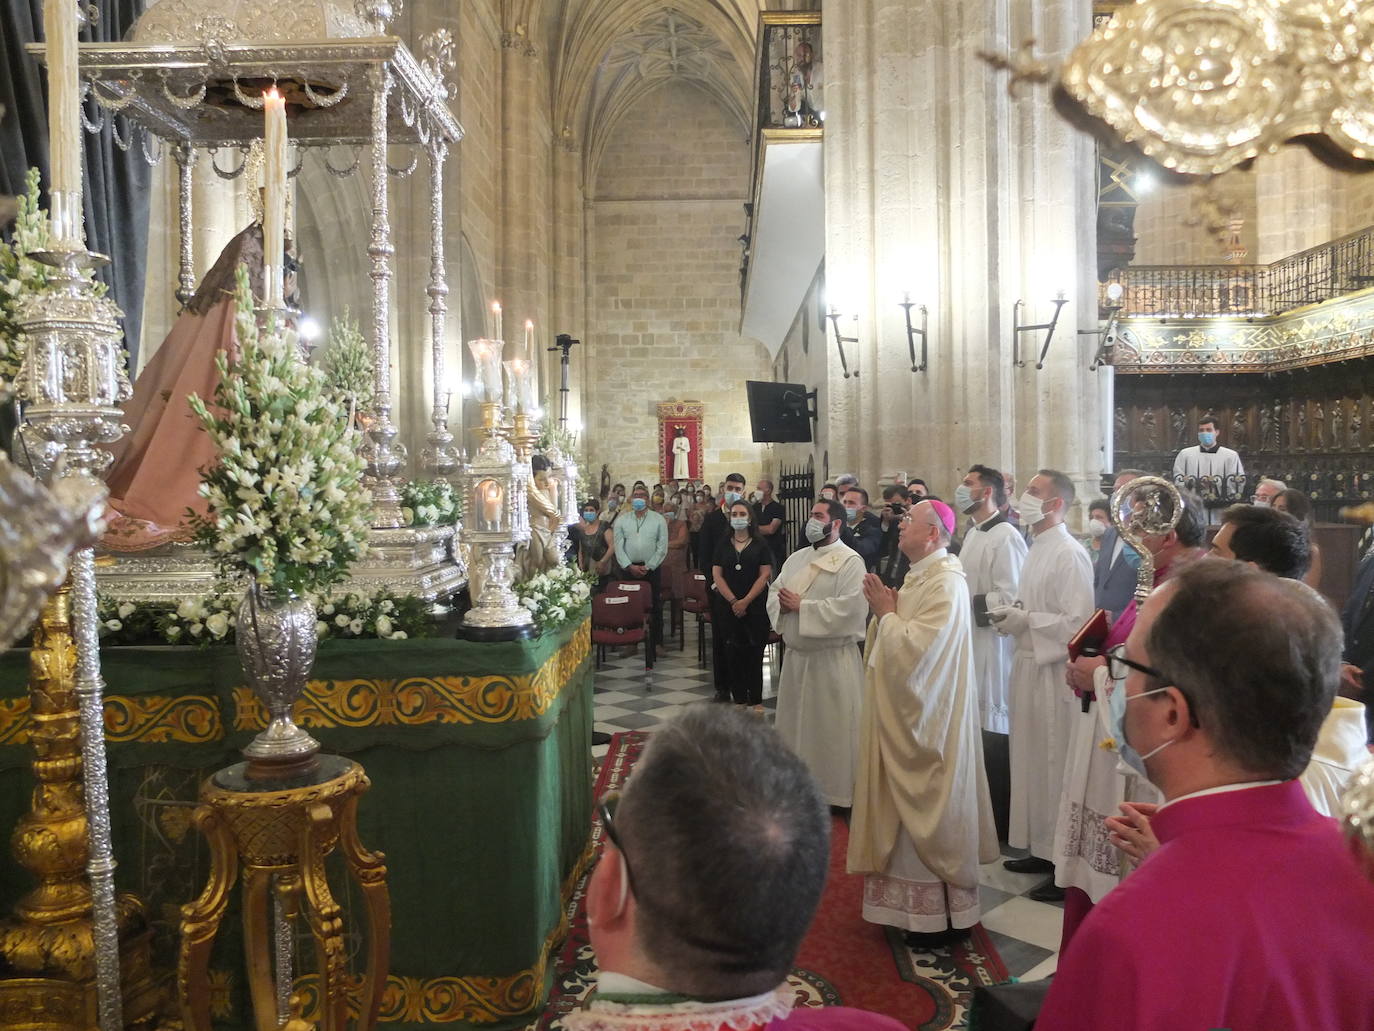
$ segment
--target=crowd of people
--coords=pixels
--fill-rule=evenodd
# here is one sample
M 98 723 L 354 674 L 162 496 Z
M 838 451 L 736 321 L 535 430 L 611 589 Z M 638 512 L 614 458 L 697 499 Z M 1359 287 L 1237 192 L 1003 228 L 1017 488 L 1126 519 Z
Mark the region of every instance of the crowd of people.
M 1116 532 L 1106 498 L 1088 502 L 1084 534 L 1071 535 L 1066 518 L 1078 499 L 1069 476 L 1039 469 L 1016 500 L 1011 476 L 973 464 L 946 503 L 918 479 L 883 487 L 880 504 L 851 476 L 824 485 L 789 553 L 786 517 L 765 480 L 750 498 L 743 476 L 730 475 L 717 492 L 632 490 L 631 510 L 640 521 L 660 510 L 678 524 L 684 561 L 709 572 L 717 700 L 759 704 L 763 640 L 774 631 L 787 646 L 777 683 L 776 749 L 763 721 L 697 712 L 661 740 L 729 738 L 744 756 L 788 768 L 796 755 L 809 776 L 801 813 L 765 796 L 780 783 L 765 776 L 754 832 L 806 816 L 809 849 L 826 839 L 816 812 L 825 805 L 849 816 L 848 870 L 864 876 L 863 917 L 902 930 L 913 947 L 934 949 L 962 939 L 980 919 L 978 867 L 1001 857 L 999 838 L 1024 852 L 1005 866 L 1047 876 L 1031 897 L 1065 902 L 1059 970 L 1045 998 L 1037 1028 L 1374 1027 L 1374 994 L 1362 988 L 1362 958 L 1374 945 L 1374 890 L 1330 817 L 1358 765 L 1369 758 L 1364 679 L 1374 667 L 1374 553 L 1361 564 L 1350 600 L 1340 615 L 1314 589 L 1310 500 L 1279 482 L 1261 480 L 1249 502 L 1224 509 L 1209 545 L 1204 505 L 1187 490 L 1174 528 L 1143 540 L 1157 585 L 1143 605 L 1135 600 L 1140 553 Z M 605 541 L 578 551 L 582 561 L 649 571 L 667 549 L 621 548 L 623 514 Z M 752 790 L 750 777 L 714 784 L 734 760 L 697 756 L 723 807 Z M 772 915 L 814 910 L 814 869 Z M 797 935 L 779 935 L 777 962 L 747 986 L 753 995 L 780 971 Z M 700 908 L 727 910 L 737 903 L 703 887 Z M 686 822 L 707 836 L 707 803 Z M 700 873 L 683 869 L 674 891 L 687 891 Z M 590 504 L 583 519 L 594 536 L 601 512 Z M 1089 626 L 1102 630 L 1087 649 L 1077 647 Z M 1123 469 L 1114 491 L 1142 474 Z M 743 997 L 722 984 L 714 999 Z M 650 791 L 641 770 L 630 787 Z

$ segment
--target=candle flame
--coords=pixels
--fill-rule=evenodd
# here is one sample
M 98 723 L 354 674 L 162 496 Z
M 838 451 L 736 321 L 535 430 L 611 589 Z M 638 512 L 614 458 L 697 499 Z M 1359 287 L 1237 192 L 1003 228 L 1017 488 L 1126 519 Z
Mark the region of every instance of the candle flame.
M 270 99 L 275 100 L 280 99 L 280 94 L 275 86 L 267 89 L 265 96 Z
M 499 314 L 502 310 L 501 303 L 498 301 L 492 303 L 491 310 L 495 313 Z
M 526 330 L 532 330 L 534 326 L 533 320 L 527 319 L 525 322 L 525 326 Z

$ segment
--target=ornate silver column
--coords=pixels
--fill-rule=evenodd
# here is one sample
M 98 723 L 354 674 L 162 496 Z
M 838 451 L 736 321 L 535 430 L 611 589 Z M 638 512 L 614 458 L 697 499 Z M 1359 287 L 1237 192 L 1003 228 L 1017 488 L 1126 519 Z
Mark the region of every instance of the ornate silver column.
M 178 191 L 179 268 L 178 285 L 175 296 L 180 305 L 184 308 L 194 295 L 196 283 L 195 275 L 192 231 L 193 217 L 193 179 L 195 158 L 193 146 L 188 142 L 181 142 L 175 151 L 179 174 Z
M 448 145 L 436 133 L 429 148 L 431 219 L 431 275 L 427 290 L 430 301 L 433 401 L 431 420 L 433 424 L 422 457 L 424 468 L 436 477 L 449 477 L 458 468 L 458 456 L 448 424 L 449 397 L 446 391 L 445 372 L 445 331 L 448 289 L 445 264 L 443 203 L 443 170 Z
M 30 255 L 54 267 L 56 290 L 26 299 L 20 312 L 28 344 L 15 387 L 20 398 L 28 403 L 19 436 L 37 475 L 52 486 L 71 479 L 84 490 L 104 490 L 100 479 L 112 458 L 100 445 L 115 442 L 125 431 L 120 404 L 132 394 L 122 355 L 118 308 L 109 299 L 98 296 L 82 270 L 105 260 L 84 250 L 79 232 L 60 235 L 62 248 Z M 73 624 L 77 661 L 74 684 L 79 701 L 85 806 L 88 830 L 88 873 L 91 891 L 93 950 L 102 1031 L 123 1031 L 119 934 L 110 828 L 103 713 L 103 683 L 99 670 L 98 622 L 93 551 L 88 547 L 76 553 L 71 569 Z M 73 198 L 54 192 L 54 211 L 71 212 Z
M 395 528 L 403 525 L 398 488 L 395 477 L 405 461 L 405 448 L 396 441 L 397 430 L 391 419 L 390 372 L 390 300 L 391 260 L 394 253 L 389 216 L 387 151 L 388 139 L 387 106 L 392 80 L 390 68 L 384 64 L 368 69 L 373 91 L 371 155 L 372 225 L 368 252 L 371 266 L 369 275 L 373 282 L 373 307 L 372 334 L 374 373 L 374 405 L 364 455 L 368 463 L 365 481 L 373 496 L 375 528 Z

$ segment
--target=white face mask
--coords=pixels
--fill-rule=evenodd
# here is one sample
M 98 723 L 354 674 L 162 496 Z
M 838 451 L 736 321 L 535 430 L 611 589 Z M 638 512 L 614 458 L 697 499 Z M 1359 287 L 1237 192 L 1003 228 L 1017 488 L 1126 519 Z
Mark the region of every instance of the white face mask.
M 1020 498 L 1017 506 L 1024 523 L 1028 525 L 1035 525 L 1044 518 L 1043 505 L 1042 500 L 1026 491 Z
M 1105 533 L 1107 528 L 1105 524 L 1097 520 L 1093 519 L 1088 521 L 1088 533 L 1091 538 L 1101 538 Z
M 813 518 L 809 519 L 805 527 L 805 534 L 808 541 L 815 544 L 823 540 L 828 536 L 830 523 Z
M 730 524 L 732 529 L 738 531 L 747 529 L 749 525 L 749 521 L 748 517 L 730 517 Z

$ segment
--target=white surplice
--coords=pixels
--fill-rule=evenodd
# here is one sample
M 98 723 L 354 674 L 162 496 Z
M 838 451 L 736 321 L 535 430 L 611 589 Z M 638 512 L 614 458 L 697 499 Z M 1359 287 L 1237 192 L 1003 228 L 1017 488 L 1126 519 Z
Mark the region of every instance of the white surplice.
M 847 858 L 850 873 L 865 873 L 864 919 L 923 933 L 970 926 L 979 921 L 978 864 L 995 860 L 999 852 L 981 749 L 971 635 L 971 605 L 960 560 L 941 549 L 913 566 L 899 592 L 896 611 L 870 623 L 866 648 L 866 674 L 858 775 Z
M 1032 855 L 1049 860 L 1053 855 L 1055 830 L 1073 724 L 1080 713 L 1080 702 L 1065 683 L 1066 644 L 1093 612 L 1092 570 L 1088 553 L 1061 522 L 1035 536 L 1022 572 L 1017 602 L 1027 615 L 1026 631 L 1017 635 L 1010 681 L 1010 743 L 1011 785 L 1009 840 L 1014 847 L 1029 848 Z
M 784 639 L 786 651 L 779 677 L 775 727 L 787 744 L 806 761 L 829 805 L 847 807 L 852 805 L 864 673 L 857 643 L 863 639 L 867 604 L 861 590 L 866 569 L 862 556 L 838 540 L 818 548 L 807 547 L 790 554 L 768 591 L 767 608 L 773 627 Z M 801 596 L 800 612 L 782 613 L 777 593 L 785 587 Z
M 1127 867 L 1121 852 L 1110 842 L 1105 817 L 1118 815 L 1122 801 L 1159 802 L 1163 799 L 1152 785 L 1120 760 L 1110 724 L 1109 694 L 1124 687 L 1110 678 L 1104 665 L 1094 669 L 1094 692 L 1096 697 L 1088 713 L 1082 713 L 1080 704 L 1073 705 L 1072 729 L 1055 833 L 1053 855 L 1055 883 L 1064 888 L 1075 887 L 1086 893 L 1095 905 L 1118 884 Z
M 1308 798 L 1316 810 L 1324 815 L 1337 816 L 1340 812 L 1340 798 L 1359 767 L 1369 759 L 1365 707 L 1362 703 L 1337 696 L 1330 712 L 1324 720 L 1309 764 L 1299 779 Z
M 1027 553 L 1027 546 L 1020 532 L 999 514 L 966 533 L 959 556 L 968 580 L 968 592 L 971 597 L 985 596 L 987 608 L 993 609 L 1009 605 L 1016 599 L 1022 569 Z M 1009 732 L 1008 682 L 1015 644 L 1008 636 L 1000 634 L 992 627 L 977 627 L 972 628 L 975 673 L 977 678 L 981 726 L 983 730 L 1004 735 Z

